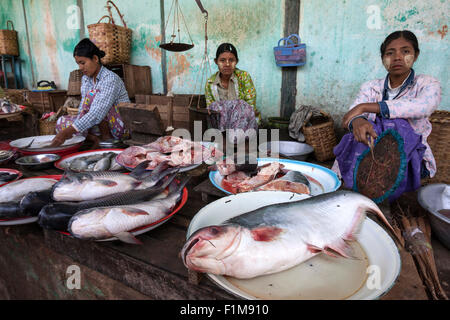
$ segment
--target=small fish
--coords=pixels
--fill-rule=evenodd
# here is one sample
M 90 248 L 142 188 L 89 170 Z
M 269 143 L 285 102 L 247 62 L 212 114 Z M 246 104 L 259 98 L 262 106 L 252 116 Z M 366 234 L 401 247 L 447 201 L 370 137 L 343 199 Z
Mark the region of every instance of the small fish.
M 107 155 L 102 158 L 103 159 L 98 160 L 93 168 L 93 171 L 103 171 L 108 170 L 111 164 L 111 154 L 107 154 Z
M 72 160 L 69 165 L 68 168 L 73 171 L 82 171 L 86 170 L 89 165 L 89 163 L 83 158 L 77 158 L 73 160 Z
M 153 223 L 163 218 L 174 209 L 181 198 L 185 184 L 189 181 L 189 176 L 178 185 L 174 180 L 169 186 L 169 194 L 162 199 L 154 200 L 126 206 L 106 207 L 100 207 L 77 212 L 69 221 L 68 230 L 74 237 L 87 240 L 91 239 L 105 239 L 115 237 L 126 243 L 137 244 L 142 243 L 129 232 L 136 228 Z
M 367 212 L 376 214 L 395 236 L 392 228 L 376 204 L 370 199 L 360 194 L 349 191 L 336 191 L 297 201 L 268 205 L 232 218 L 219 225 L 204 227 L 193 233 L 183 247 L 181 256 L 186 267 L 195 271 L 212 273 L 218 275 L 226 275 L 244 279 L 279 272 L 290 268 L 307 260 L 321 252 L 331 256 L 337 256 L 352 257 L 352 253 L 347 241 L 355 241 L 359 230 Z

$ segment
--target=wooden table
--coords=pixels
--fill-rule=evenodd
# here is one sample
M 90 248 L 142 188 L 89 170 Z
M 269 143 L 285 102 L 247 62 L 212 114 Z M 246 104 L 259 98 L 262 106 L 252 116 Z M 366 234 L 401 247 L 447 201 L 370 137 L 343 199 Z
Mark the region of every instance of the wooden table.
M 196 273 L 189 274 L 183 264 L 179 254 L 185 240 L 187 228 L 192 218 L 203 206 L 221 196 L 220 191 L 212 188 L 203 166 L 192 172 L 194 176 L 188 184 L 189 199 L 186 205 L 165 224 L 138 237 L 144 244 L 139 246 L 127 244 L 118 241 L 110 242 L 99 242 L 81 241 L 51 230 L 44 230 L 36 223 L 18 226 L 0 227 L 0 298 L 43 299 L 188 299 L 200 300 L 223 299 L 237 299 L 218 287 L 206 277 L 196 279 Z M 402 268 L 401 273 L 395 285 L 382 299 L 428 299 L 409 253 L 401 250 Z M 81 271 L 81 289 L 77 290 L 67 289 L 71 274 L 68 270 L 73 265 Z M 437 263 L 440 274 L 448 273 L 449 251 L 439 252 L 443 258 L 437 257 Z M 57 169 L 49 169 L 41 172 L 31 171 L 24 172 L 24 177 L 63 173 Z M 7 166 L 18 169 L 15 165 Z M 199 279 L 198 284 L 192 283 Z

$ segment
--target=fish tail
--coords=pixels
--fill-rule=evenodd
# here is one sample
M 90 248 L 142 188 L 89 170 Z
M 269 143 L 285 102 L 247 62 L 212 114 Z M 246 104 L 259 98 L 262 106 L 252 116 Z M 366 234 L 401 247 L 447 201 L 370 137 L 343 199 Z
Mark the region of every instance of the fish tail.
M 383 213 L 375 203 L 371 201 L 372 202 L 370 206 L 365 207 L 365 209 L 367 212 L 375 214 L 384 224 L 391 232 L 391 233 L 398 242 L 399 243 L 401 243 L 401 241 L 391 225 L 388 221 Z
M 169 188 L 169 196 L 174 194 L 178 194 L 181 195 L 183 190 L 185 186 L 191 178 L 191 176 L 187 176 L 186 174 L 181 180 L 179 184 L 175 180 L 170 183 Z
M 168 186 L 171 184 L 175 177 L 176 177 L 177 173 L 173 173 L 168 175 L 166 180 L 164 181 L 159 181 L 158 184 L 161 185 L 157 187 L 163 190 Z

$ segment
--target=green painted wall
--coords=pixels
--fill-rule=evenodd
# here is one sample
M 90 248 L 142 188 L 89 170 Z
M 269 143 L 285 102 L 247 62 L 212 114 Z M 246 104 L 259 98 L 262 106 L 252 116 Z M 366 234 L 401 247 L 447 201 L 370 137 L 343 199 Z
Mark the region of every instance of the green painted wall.
M 401 29 L 410 29 L 418 35 L 421 54 L 415 66 L 416 72 L 429 74 L 440 80 L 443 90 L 441 109 L 450 110 L 450 99 L 447 88 L 449 83 L 448 68 L 449 55 L 448 16 L 450 0 L 431 0 L 426 2 L 414 0 L 301 0 L 299 34 L 307 46 L 307 64 L 297 70 L 297 103 L 315 105 L 338 117 L 346 111 L 364 81 L 386 75 L 379 56 L 379 47 L 384 38 L 393 31 Z M 209 12 L 207 50 L 210 69 L 202 65 L 205 49 L 204 18 L 194 0 L 179 0 L 181 8 L 189 33 L 181 21 L 181 42 L 190 42 L 190 36 L 195 46 L 191 50 L 180 53 L 166 52 L 167 70 L 167 89 L 175 93 L 200 93 L 203 89 L 206 75 L 201 71 L 216 72 L 217 68 L 213 61 L 217 46 L 222 42 L 232 42 L 237 47 L 239 55 L 239 68 L 249 71 L 257 87 L 257 105 L 264 117 L 278 116 L 280 107 L 282 70 L 274 64 L 273 48 L 283 35 L 285 1 L 271 0 L 202 0 L 204 7 Z M 0 28 L 6 28 L 6 20 L 13 20 L 15 28 L 19 34 L 19 42 L 25 86 L 30 89 L 39 79 L 54 80 L 61 89 L 67 88 L 69 73 L 77 67 L 72 56 L 73 48 L 80 39 L 80 32 L 88 35 L 87 25 L 95 23 L 106 13 L 105 0 L 0 0 Z M 163 92 L 162 50 L 158 47 L 162 40 L 160 0 L 115 0 L 127 24 L 133 31 L 131 64 L 151 66 L 153 93 Z M 172 20 L 167 20 L 173 0 L 164 0 L 165 17 L 163 24 L 167 24 L 166 39 L 170 39 L 172 31 Z M 81 12 L 84 22 L 83 30 L 78 29 L 77 4 L 82 4 Z M 24 12 L 28 26 L 30 49 L 28 46 Z M 121 24 L 119 17 L 114 13 L 116 23 Z
M 318 106 L 334 115 L 343 115 L 358 93 L 360 85 L 365 81 L 377 78 L 385 78 L 386 72 L 381 62 L 379 47 L 387 35 L 394 31 L 408 29 L 415 33 L 419 41 L 420 55 L 414 66 L 416 73 L 424 73 L 435 77 L 441 82 L 442 92 L 442 101 L 439 109 L 450 110 L 449 81 L 449 65 L 450 57 L 448 28 L 450 7 L 450 1 L 438 0 L 423 1 L 415 0 L 386 0 L 382 1 L 366 0 L 334 0 L 308 1 L 302 0 L 301 4 L 300 33 L 303 41 L 307 43 L 307 65 L 298 69 L 297 84 L 297 103 Z

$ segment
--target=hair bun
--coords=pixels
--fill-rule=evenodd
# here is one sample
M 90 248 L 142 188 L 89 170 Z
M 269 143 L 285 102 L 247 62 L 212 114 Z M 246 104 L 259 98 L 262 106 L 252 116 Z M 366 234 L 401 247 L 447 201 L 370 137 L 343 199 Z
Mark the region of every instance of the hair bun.
M 99 58 L 103 58 L 106 54 L 104 51 L 100 50 L 99 50 L 98 54 Z

